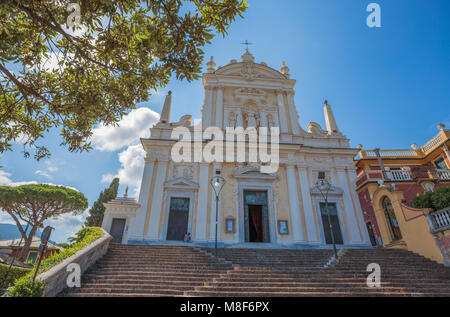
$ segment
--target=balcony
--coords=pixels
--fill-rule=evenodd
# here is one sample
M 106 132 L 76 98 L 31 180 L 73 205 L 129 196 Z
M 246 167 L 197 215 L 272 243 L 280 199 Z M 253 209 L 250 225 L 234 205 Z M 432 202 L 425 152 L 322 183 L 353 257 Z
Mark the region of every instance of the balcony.
M 415 168 L 411 168 L 410 170 L 387 170 L 385 173 L 387 181 L 401 182 L 430 180 L 433 181 L 450 181 L 450 170 L 446 170 L 433 168 L 429 167 L 419 167 Z M 360 173 L 357 178 L 356 183 L 357 187 L 358 187 L 365 183 L 370 182 L 376 182 L 381 179 L 383 179 L 383 176 L 381 170 L 368 170 Z
M 402 158 L 406 159 L 411 158 L 423 158 L 440 146 L 447 141 L 450 137 L 450 130 L 442 130 L 422 147 L 415 149 L 409 149 L 387 150 L 380 150 L 380 156 L 382 159 L 389 158 Z M 377 157 L 375 151 L 371 150 L 360 150 L 359 155 L 360 159 L 376 159 Z
M 399 181 L 411 181 L 412 179 L 411 174 L 409 171 L 395 170 L 391 170 L 387 172 L 386 171 L 386 175 L 390 180 Z

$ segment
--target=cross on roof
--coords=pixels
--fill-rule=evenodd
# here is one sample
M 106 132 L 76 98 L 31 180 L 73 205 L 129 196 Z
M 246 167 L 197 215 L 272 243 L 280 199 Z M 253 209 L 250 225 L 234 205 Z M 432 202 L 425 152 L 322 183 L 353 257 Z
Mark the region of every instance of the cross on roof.
M 249 43 L 247 39 L 246 41 L 240 44 L 246 45 L 246 51 L 248 51 L 248 46 L 253 44 L 254 43 Z

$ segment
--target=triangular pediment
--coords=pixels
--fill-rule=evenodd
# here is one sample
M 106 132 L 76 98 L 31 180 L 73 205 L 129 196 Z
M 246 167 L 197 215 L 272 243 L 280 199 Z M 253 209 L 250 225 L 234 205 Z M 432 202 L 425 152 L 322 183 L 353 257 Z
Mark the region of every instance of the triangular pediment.
M 165 182 L 164 185 L 165 188 L 186 189 L 191 190 L 199 189 L 197 188 L 199 187 L 197 183 L 193 181 L 183 177 L 179 178 L 173 179 Z
M 251 164 L 247 165 L 241 165 L 233 169 L 232 174 L 233 177 L 238 178 L 248 178 L 266 180 L 273 180 L 278 179 L 278 177 L 277 173 L 262 173 L 261 170 L 261 166 L 258 164 Z
M 331 186 L 328 192 L 327 191 L 327 195 L 342 195 L 344 191 L 340 188 L 336 186 L 332 185 Z M 311 194 L 314 195 L 323 195 L 317 187 L 312 187 L 310 190 Z
M 266 65 L 249 62 L 244 62 L 238 63 L 229 64 L 220 68 L 216 70 L 215 75 L 236 76 L 243 77 L 247 79 L 286 79 L 288 78 L 278 71 L 267 66 Z

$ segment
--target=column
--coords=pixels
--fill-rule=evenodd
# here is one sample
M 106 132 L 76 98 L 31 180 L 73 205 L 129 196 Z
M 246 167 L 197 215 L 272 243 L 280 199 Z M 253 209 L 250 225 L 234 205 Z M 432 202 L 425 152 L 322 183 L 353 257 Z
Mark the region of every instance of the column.
M 338 179 L 340 186 L 343 191 L 343 200 L 347 221 L 349 228 L 347 228 L 350 234 L 350 243 L 361 242 L 361 238 L 354 208 L 352 203 L 350 189 L 349 185 L 347 181 L 346 173 L 345 169 L 341 167 L 342 168 L 337 168 L 337 173 Z
M 298 198 L 298 194 L 296 178 L 294 165 L 290 164 L 286 168 L 288 188 L 289 200 L 290 211 L 291 217 L 291 224 L 293 235 L 293 241 L 303 241 L 304 237 L 302 221 L 300 211 L 300 206 Z
M 446 144 L 444 142 L 443 148 L 444 152 L 445 152 L 448 163 L 450 164 L 450 152 Z
M 243 117 L 241 109 L 239 108 L 236 112 L 236 128 L 239 127 L 244 127 L 243 124 Z
M 288 133 L 287 118 L 287 117 L 284 104 L 283 96 L 283 92 L 280 90 L 277 91 L 278 104 L 279 112 L 280 132 L 283 133 Z
M 135 219 L 130 227 L 130 233 L 128 236 L 128 240 L 142 240 L 144 236 L 144 232 L 145 222 L 147 211 L 149 199 L 151 182 L 153 174 L 154 166 L 154 161 L 150 160 L 146 158 L 140 190 L 139 197 L 138 201 L 141 206 L 136 212 Z
M 216 114 L 215 123 L 216 127 L 223 128 L 223 86 L 218 86 L 217 92 L 216 109 Z
M 309 188 L 307 169 L 306 167 L 298 167 L 298 173 L 301 187 L 301 191 L 305 217 L 307 232 L 307 240 L 310 242 L 319 242 L 319 238 L 317 232 L 315 222 L 315 217 L 311 199 L 310 186 Z
M 151 240 L 159 240 L 159 228 L 162 210 L 163 197 L 164 191 L 164 183 L 166 175 L 166 171 L 168 163 L 168 160 L 158 160 L 158 164 L 153 195 L 151 206 L 149 222 L 147 235 L 145 237 L 146 239 Z
M 348 175 L 350 180 L 350 184 L 351 189 L 350 191 L 356 206 L 355 215 L 359 220 L 361 227 L 364 242 L 370 244 L 370 238 L 368 234 L 363 215 L 360 203 L 359 198 L 357 195 L 356 188 L 356 180 L 357 176 L 356 174 L 356 170 L 352 168 L 347 170 Z
M 260 111 L 260 127 L 265 127 L 267 128 L 268 126 L 267 115 L 265 111 Z
M 205 86 L 205 97 L 202 112 L 202 126 L 203 130 L 211 126 L 211 120 L 212 120 L 211 116 L 212 108 L 212 87 L 210 86 Z
M 299 126 L 298 120 L 297 111 L 295 107 L 294 98 L 294 93 L 293 91 L 289 91 L 287 97 L 288 95 L 288 103 L 290 114 L 291 123 L 292 129 L 292 133 L 295 135 L 300 135 Z
M 197 241 L 206 241 L 207 217 L 207 201 L 209 185 L 209 163 L 200 163 L 199 174 L 199 183 L 198 198 L 197 209 L 196 226 L 196 230 L 194 238 Z

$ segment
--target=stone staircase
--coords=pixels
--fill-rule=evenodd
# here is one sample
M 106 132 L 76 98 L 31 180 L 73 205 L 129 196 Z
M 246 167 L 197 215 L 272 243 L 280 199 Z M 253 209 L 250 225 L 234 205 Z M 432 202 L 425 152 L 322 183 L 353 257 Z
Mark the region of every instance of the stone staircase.
M 218 258 L 214 258 L 212 249 L 185 246 L 141 245 L 123 245 L 111 244 L 108 253 L 84 274 L 81 289 L 66 289 L 60 296 L 231 296 L 235 297 L 308 296 L 450 296 L 450 269 L 406 250 L 398 249 L 368 249 L 346 250 L 336 264 L 326 267 L 333 254 L 331 250 L 280 250 L 227 248 L 218 250 Z M 366 283 L 367 276 L 371 273 L 366 270 L 368 263 L 378 263 L 381 268 L 381 288 L 369 288 Z

